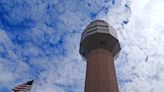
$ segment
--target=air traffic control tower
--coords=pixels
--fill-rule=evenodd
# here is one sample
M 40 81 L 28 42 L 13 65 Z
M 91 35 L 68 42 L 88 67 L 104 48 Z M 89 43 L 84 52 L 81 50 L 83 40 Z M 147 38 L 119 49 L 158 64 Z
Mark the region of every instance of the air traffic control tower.
M 98 20 L 91 22 L 86 28 L 82 34 L 80 44 L 80 53 L 83 58 L 87 63 L 86 75 L 85 86 L 85 92 L 119 92 L 118 89 L 117 81 L 114 64 L 114 61 L 117 57 L 120 50 L 121 50 L 119 42 L 117 38 L 116 32 L 115 32 L 114 28 L 104 21 L 102 20 Z

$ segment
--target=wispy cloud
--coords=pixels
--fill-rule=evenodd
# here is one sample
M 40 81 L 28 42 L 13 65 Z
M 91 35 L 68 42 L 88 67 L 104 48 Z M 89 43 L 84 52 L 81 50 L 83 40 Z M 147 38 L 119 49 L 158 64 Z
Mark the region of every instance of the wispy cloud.
M 81 58 L 78 52 L 81 33 L 87 24 L 91 21 L 97 19 L 103 19 L 116 28 L 119 39 L 122 49 L 119 57 L 115 62 L 120 91 L 123 92 L 163 92 L 162 86 L 163 82 L 164 68 L 163 57 L 164 43 L 163 31 L 164 27 L 163 23 L 164 19 L 163 16 L 164 2 L 161 0 L 152 1 L 154 0 L 85 0 L 79 1 L 69 0 L 39 0 L 4 0 L 0 2 L 0 51 L 0 73 L 4 75 L 0 77 L 0 91 L 5 92 L 10 92 L 10 89 L 21 82 L 32 79 L 36 80 L 33 91 L 40 92 L 44 91 L 53 92 L 84 92 L 84 84 L 86 63 Z
M 102 19 L 98 16 L 107 14 L 113 6 L 119 2 L 104 0 L 97 0 L 70 1 L 64 0 L 60 1 L 56 0 L 49 0 L 45 1 L 31 0 L 26 1 L 26 0 L 21 1 L 17 0 L 7 0 L 3 1 L 0 1 L 1 5 L 0 10 L 0 23 L 1 31 L 0 35 L 2 35 L 0 41 L 0 49 L 1 65 L 0 72 L 5 74 L 0 77 L 3 86 L 0 87 L 0 91 L 4 91 L 8 92 L 12 87 L 21 82 L 32 79 L 36 80 L 34 88 L 33 86 L 33 91 L 40 92 L 44 91 L 53 92 L 83 92 L 84 88 L 85 68 L 86 63 L 82 60 L 78 52 L 79 48 L 79 44 L 81 33 L 86 25 L 92 20 L 97 19 Z M 6 81 L 7 85 L 3 85 Z
M 163 41 L 164 43 L 163 31 L 164 27 L 163 23 L 164 19 L 163 16 L 164 12 L 162 11 L 164 8 L 164 2 L 161 0 L 154 1 L 152 0 L 143 0 L 145 1 L 139 0 L 133 0 L 130 5 L 131 11 L 131 17 L 129 18 L 129 22 L 125 27 L 123 30 L 118 31 L 118 32 L 120 38 L 120 42 L 122 45 L 122 50 L 119 58 L 116 63 L 118 77 L 120 85 L 120 90 L 123 92 L 161 92 L 163 91 L 162 84 L 164 83 L 163 78 L 164 71 L 162 67 L 164 66 L 163 60 L 163 56 L 164 54 L 162 51 L 164 50 L 164 46 Z

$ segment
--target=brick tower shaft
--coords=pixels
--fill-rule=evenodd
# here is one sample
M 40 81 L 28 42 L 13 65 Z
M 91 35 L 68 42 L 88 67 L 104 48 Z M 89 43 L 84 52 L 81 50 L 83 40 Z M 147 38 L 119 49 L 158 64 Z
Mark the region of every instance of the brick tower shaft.
M 86 80 L 85 87 L 85 92 L 118 92 L 117 80 L 116 77 L 114 65 L 114 60 L 112 54 L 112 53 L 107 50 L 103 49 L 96 49 L 94 50 L 88 55 L 87 62 Z

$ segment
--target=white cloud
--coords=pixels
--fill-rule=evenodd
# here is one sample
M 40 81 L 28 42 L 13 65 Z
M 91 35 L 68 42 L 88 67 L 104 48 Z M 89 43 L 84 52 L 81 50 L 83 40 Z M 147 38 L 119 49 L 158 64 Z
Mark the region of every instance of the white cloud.
M 42 86 L 36 87 L 37 86 L 33 86 L 36 88 L 32 89 L 32 91 L 39 92 L 66 92 L 61 88 L 56 86 L 48 85 L 50 84 L 46 84 Z
M 8 29 L 0 30 L 0 52 L 7 52 L 7 58 L 1 57 L 0 60 L 6 62 L 0 62 L 0 73 L 3 73 L 3 76 L 0 76 L 0 81 L 4 83 L 12 82 L 12 85 L 14 85 L 13 81 L 16 80 L 22 81 L 34 78 L 38 83 L 33 87 L 36 92 L 66 92 L 68 86 L 75 87 L 70 91 L 79 92 L 83 92 L 84 88 L 85 69 L 85 63 L 81 58 L 78 52 L 79 48 L 80 34 L 89 21 L 92 21 L 90 13 L 97 14 L 96 19 L 104 19 L 112 25 L 117 29 L 118 36 L 122 47 L 122 50 L 119 57 L 115 63 L 121 92 L 162 92 L 163 88 L 161 87 L 164 82 L 164 71 L 163 67 L 164 47 L 164 23 L 163 25 L 164 17 L 164 2 L 161 0 L 116 0 L 114 6 L 111 2 L 105 3 L 105 0 L 98 1 L 100 0 L 88 0 L 80 2 L 82 3 L 72 1 L 68 2 L 52 1 L 47 1 L 43 2 L 39 1 L 29 1 L 27 3 L 29 10 L 28 12 L 20 9 L 22 7 L 12 8 L 8 8 L 6 12 L 11 12 L 6 20 L 8 20 L 10 25 L 20 24 L 24 19 L 29 18 L 35 22 L 28 25 L 33 25 L 31 28 L 24 30 L 22 28 L 21 32 L 16 32 L 12 34 L 11 29 L 9 32 Z M 16 42 L 12 42 L 14 38 L 17 40 L 20 40 L 24 42 L 23 44 L 17 44 Z M 104 7 L 109 7 L 107 15 L 101 8 Z M 129 23 L 123 26 L 123 21 L 129 21 Z M 5 1 L 8 3 L 8 6 L 13 5 L 13 3 Z M 22 2 L 17 5 L 21 5 L 24 3 Z M 20 38 L 16 39 L 16 36 Z M 21 77 L 18 75 L 21 74 Z
M 163 16 L 164 12 L 162 11 L 164 8 L 164 1 L 160 0 L 155 0 L 157 1 L 151 0 L 133 0 L 130 5 L 131 11 L 131 15 L 129 19 L 129 23 L 124 27 L 126 28 L 118 31 L 117 31 L 122 48 L 122 50 L 120 56 L 116 62 L 116 68 L 120 85 L 120 91 L 123 92 L 162 92 L 163 88 L 161 86 L 163 82 L 164 84 L 163 76 L 164 70 L 160 67 L 164 67 L 163 63 L 163 59 L 164 53 L 162 52 L 164 49 L 163 44 L 164 46 L 164 36 L 163 32 L 164 26 L 163 22 L 164 20 Z M 126 81 L 121 84 L 122 81 Z
M 5 86 L 10 80 L 11 82 L 14 78 L 14 77 L 11 72 L 8 71 L 4 69 L 3 65 L 0 63 L 0 82 L 2 82 Z M 0 60 L 2 63 L 1 59 Z
M 36 89 L 36 92 L 46 91 L 49 92 L 53 91 L 62 92 L 69 90 L 71 91 L 78 92 L 83 91 L 85 74 L 85 62 L 83 62 L 80 56 L 78 51 L 79 47 L 80 34 L 85 25 L 91 20 L 92 13 L 95 14 L 94 17 L 101 11 L 101 9 L 105 4 L 105 0 L 101 0 L 101 2 L 97 1 L 90 0 L 82 1 L 56 1 L 52 0 L 44 1 L 31 0 L 18 2 L 19 0 L 14 1 L 6 0 L 2 2 L 4 8 L 2 18 L 2 23 L 3 30 L 0 36 L 2 35 L 0 41 L 2 43 L 0 51 L 5 51 L 7 52 L 6 56 L 7 58 L 6 62 L 1 63 L 5 65 L 4 67 L 10 74 L 15 76 L 14 79 L 10 80 L 8 78 L 8 82 L 12 82 L 11 84 L 12 86 L 21 82 L 32 79 L 34 78 L 38 83 L 34 89 Z M 8 49 L 3 49 L 4 46 Z M 4 60 L 4 57 L 1 58 Z M 9 84 L 7 87 L 9 88 Z

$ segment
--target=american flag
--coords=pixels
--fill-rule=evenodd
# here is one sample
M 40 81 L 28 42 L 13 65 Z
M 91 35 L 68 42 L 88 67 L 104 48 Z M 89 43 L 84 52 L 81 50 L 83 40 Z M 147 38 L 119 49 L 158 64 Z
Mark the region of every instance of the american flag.
M 26 91 L 30 92 L 32 85 L 34 81 L 34 80 L 30 81 L 29 81 L 23 84 L 17 86 L 12 89 L 13 92 L 28 92 Z

